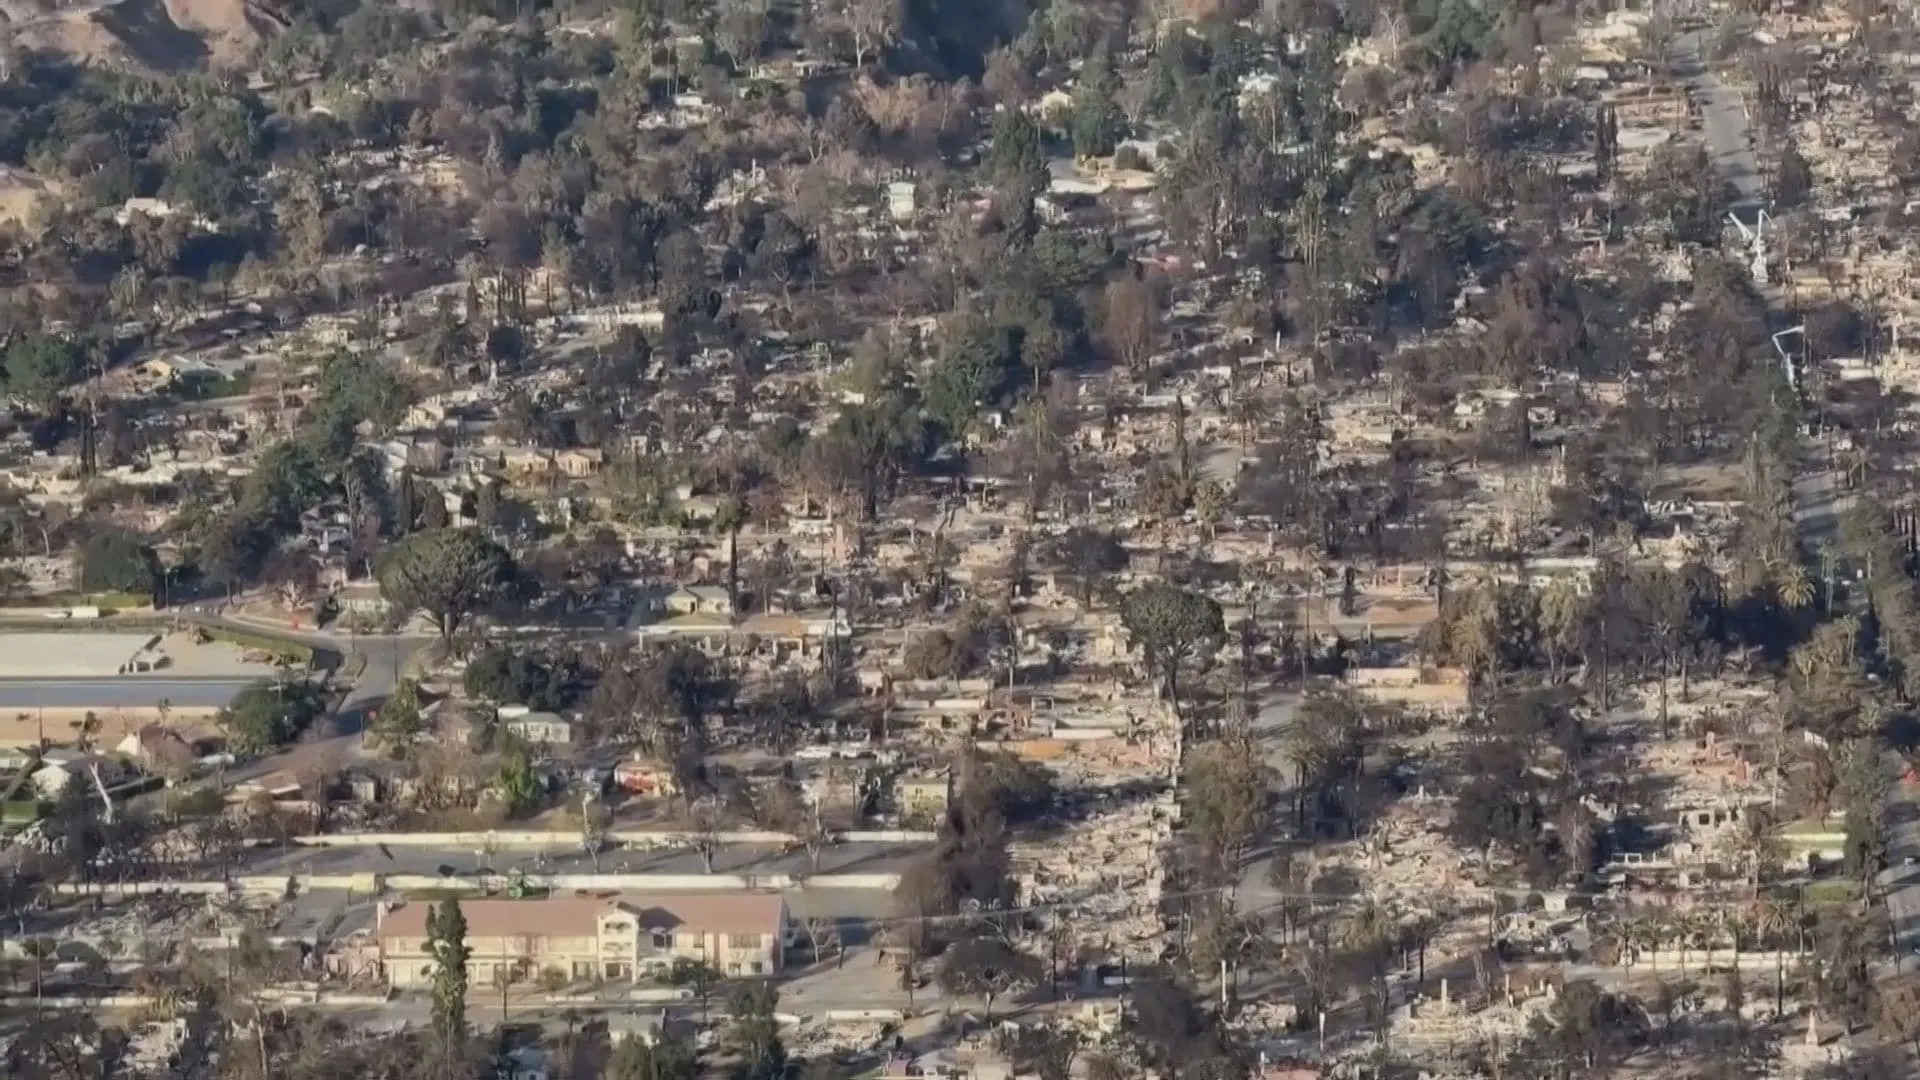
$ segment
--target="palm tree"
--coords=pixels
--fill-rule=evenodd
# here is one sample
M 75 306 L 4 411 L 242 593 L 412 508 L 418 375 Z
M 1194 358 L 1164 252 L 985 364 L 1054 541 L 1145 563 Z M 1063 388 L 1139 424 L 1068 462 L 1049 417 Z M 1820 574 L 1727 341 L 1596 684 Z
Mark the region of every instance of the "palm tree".
M 1724 936 L 1730 944 L 1732 952 L 1732 965 L 1736 978 L 1738 978 L 1741 935 L 1747 928 L 1748 919 L 1744 911 L 1734 908 L 1721 908 L 1708 916 L 1716 938 L 1709 941 L 1709 949 L 1717 947 L 1717 938 Z
M 1454 662 L 1468 671 L 1477 681 L 1499 662 L 1502 639 L 1498 599 L 1490 589 L 1479 589 L 1460 597 L 1457 613 L 1446 631 L 1445 645 Z
M 1689 912 L 1675 916 L 1671 929 L 1674 936 L 1678 939 L 1680 947 L 1680 973 L 1684 977 L 1689 947 L 1698 947 L 1704 935 L 1707 921 L 1701 914 Z
M 1761 903 L 1755 914 L 1754 929 L 1762 944 L 1771 944 L 1776 956 L 1776 1016 L 1784 1012 L 1784 945 L 1790 934 L 1799 928 L 1799 916 L 1794 904 L 1782 897 L 1769 897 Z
M 1399 914 L 1386 902 L 1375 896 L 1368 896 L 1349 912 L 1338 928 L 1338 944 L 1368 957 L 1374 972 L 1375 991 L 1381 1015 L 1378 1036 L 1384 1042 L 1386 1035 L 1386 1014 L 1389 1006 L 1386 964 L 1385 960 L 1388 947 L 1399 933 Z
M 1804 566 L 1796 562 L 1788 562 L 1775 569 L 1774 588 L 1780 603 L 1789 611 L 1802 611 L 1811 604 L 1815 596 L 1815 586 Z
M 1296 723 L 1288 729 L 1283 752 L 1294 768 L 1294 797 L 1297 825 L 1304 827 L 1307 792 L 1310 786 L 1310 778 L 1318 776 L 1326 767 L 1330 758 L 1329 749 L 1322 734 L 1311 726 Z
M 1651 916 L 1641 916 L 1627 923 L 1623 928 L 1623 938 L 1630 943 L 1636 955 L 1644 948 L 1654 973 L 1658 973 L 1658 951 L 1665 940 L 1665 933 L 1657 919 Z

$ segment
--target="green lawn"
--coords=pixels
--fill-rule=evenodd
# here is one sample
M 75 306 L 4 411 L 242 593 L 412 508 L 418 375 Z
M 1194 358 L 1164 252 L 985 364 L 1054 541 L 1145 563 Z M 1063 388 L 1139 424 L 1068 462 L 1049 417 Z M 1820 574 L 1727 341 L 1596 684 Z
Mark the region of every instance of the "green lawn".
M 1859 897 L 1859 888 L 1857 883 L 1849 880 L 1823 880 L 1806 884 L 1802 890 L 1803 902 L 1809 905 L 1836 905 L 1854 903 Z

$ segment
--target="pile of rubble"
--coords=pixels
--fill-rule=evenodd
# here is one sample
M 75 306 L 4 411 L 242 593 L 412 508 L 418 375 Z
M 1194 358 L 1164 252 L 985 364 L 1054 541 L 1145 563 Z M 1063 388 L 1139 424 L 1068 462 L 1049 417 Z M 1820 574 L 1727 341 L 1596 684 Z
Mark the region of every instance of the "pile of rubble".
M 1450 996 L 1447 980 L 1440 979 L 1437 997 L 1410 1000 L 1394 1011 L 1392 1022 L 1395 1042 L 1445 1046 L 1463 1046 L 1496 1041 L 1509 1046 L 1527 1033 L 1536 1018 L 1548 1015 L 1558 997 L 1558 986 L 1549 980 L 1532 987 L 1516 990 L 1509 977 L 1503 992 L 1483 1007 L 1474 1009 Z
M 1045 905 L 1065 914 L 1054 919 L 1071 947 L 1149 959 L 1161 929 L 1158 911 L 1165 877 L 1161 857 L 1170 836 L 1174 810 L 1174 795 L 1168 790 L 1143 801 L 1096 810 L 1088 819 L 1069 828 L 1064 835 L 1041 841 L 1020 841 L 1009 846 L 1021 906 Z
M 1432 904 L 1435 897 L 1471 883 L 1467 864 L 1446 834 L 1451 812 L 1452 799 L 1419 792 L 1388 809 L 1357 842 L 1328 847 L 1316 857 L 1323 873 L 1330 868 L 1350 870 L 1373 894 L 1398 907 L 1420 907 Z

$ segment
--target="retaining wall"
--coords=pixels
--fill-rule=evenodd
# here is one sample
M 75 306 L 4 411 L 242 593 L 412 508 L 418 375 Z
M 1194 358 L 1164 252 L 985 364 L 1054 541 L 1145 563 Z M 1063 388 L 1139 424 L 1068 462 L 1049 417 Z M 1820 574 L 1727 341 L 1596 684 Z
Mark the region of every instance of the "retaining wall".
M 408 848 L 424 847 L 469 850 L 528 848 L 547 849 L 580 847 L 583 838 L 579 830 L 493 830 L 482 832 L 431 833 L 363 833 L 321 834 L 294 838 L 294 843 L 301 846 L 339 848 L 384 846 Z M 691 847 L 704 838 L 704 834 L 682 830 L 611 830 L 604 835 L 607 843 L 632 847 Z M 840 843 L 933 843 L 936 833 L 924 830 L 845 831 L 834 835 L 833 840 Z M 733 831 L 712 834 L 719 843 L 757 845 L 798 845 L 801 841 L 796 835 L 772 831 Z
M 504 892 L 510 878 L 501 874 L 441 876 L 413 874 L 299 875 L 250 875 L 228 881 L 174 881 L 92 884 L 61 883 L 53 887 L 59 894 L 99 896 L 112 899 L 149 895 L 241 895 L 274 898 L 285 895 L 291 877 L 296 893 L 319 889 L 338 889 L 373 897 L 385 891 L 486 890 Z M 809 876 L 786 874 L 744 875 L 714 874 L 522 874 L 526 885 L 558 891 L 702 892 L 715 891 L 816 889 L 891 890 L 899 885 L 899 874 L 828 874 Z
M 1628 954 L 1628 960 L 1620 966 L 1628 968 L 1658 969 L 1677 973 L 1683 970 L 1698 972 L 1710 967 L 1731 967 L 1736 965 L 1742 969 L 1773 969 L 1777 963 L 1789 968 L 1796 966 L 1806 954 L 1795 951 L 1757 950 L 1740 950 L 1737 954 L 1729 948 L 1713 949 L 1690 949 L 1683 952 L 1677 949 L 1639 950 Z

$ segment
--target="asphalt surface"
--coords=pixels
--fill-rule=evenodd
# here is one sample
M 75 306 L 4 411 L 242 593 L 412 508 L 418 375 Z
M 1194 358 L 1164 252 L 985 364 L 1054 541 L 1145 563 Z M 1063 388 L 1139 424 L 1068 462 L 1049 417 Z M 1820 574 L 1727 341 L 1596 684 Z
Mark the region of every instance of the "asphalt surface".
M 153 708 L 163 701 L 182 708 L 217 708 L 227 706 L 241 690 L 265 678 L 133 675 L 121 676 L 0 679 L 0 710 L 29 710 L 37 708 L 94 709 L 100 710 Z
M 1676 38 L 1673 55 L 1675 70 L 1700 108 L 1703 133 L 1712 162 L 1739 196 L 1741 205 L 1735 210 L 1749 211 L 1764 205 L 1764 175 L 1759 165 L 1749 133 L 1748 109 L 1740 93 L 1723 85 L 1706 66 L 1701 51 L 1709 36 L 1707 30 L 1697 30 Z M 1751 220 L 1750 213 L 1742 213 L 1743 218 Z
M 1764 183 L 1749 134 L 1747 106 L 1739 93 L 1724 86 L 1702 65 L 1699 51 L 1706 32 L 1698 31 L 1678 39 L 1674 65 L 1701 108 L 1703 131 L 1713 163 L 1741 198 L 1734 211 L 1751 224 L 1754 210 L 1764 205 Z M 1920 863 L 1920 803 L 1916 803 L 1916 784 L 1896 783 L 1887 814 L 1889 869 L 1881 875 L 1892 936 L 1893 960 L 1880 968 L 1881 979 L 1920 968 L 1920 870 L 1920 865 L 1906 865 L 1908 858 Z M 1804 547 L 1811 552 L 1837 538 L 1839 515 L 1853 498 L 1841 492 L 1831 471 L 1805 472 L 1794 482 L 1794 518 Z M 1783 309 L 1778 289 L 1762 289 L 1774 318 L 1774 331 L 1784 328 Z
M 1290 731 L 1297 718 L 1301 697 L 1292 690 L 1270 692 L 1263 701 L 1251 729 L 1267 766 L 1272 769 L 1276 778 L 1276 814 L 1283 817 L 1285 828 L 1272 830 L 1276 834 L 1292 831 L 1291 810 L 1295 787 L 1295 768 L 1287 753 Z M 1272 864 L 1284 845 L 1275 845 L 1253 851 L 1243 867 L 1238 894 L 1242 911 L 1261 911 L 1277 906 L 1281 898 L 1276 888 L 1269 880 Z
M 350 757 L 359 754 L 359 736 L 375 710 L 389 698 L 416 655 L 436 639 L 431 634 L 359 635 L 295 629 L 266 620 L 236 619 L 198 605 L 177 609 L 175 613 L 188 621 L 208 627 L 283 639 L 339 655 L 347 666 L 359 665 L 361 657 L 365 662 L 334 713 L 334 736 L 325 742 L 338 744 Z
M 641 873 L 701 875 L 708 871 L 700 853 L 687 848 L 650 850 L 603 850 L 597 864 L 577 846 L 557 846 L 549 853 L 522 848 L 504 849 L 489 853 L 477 848 L 356 847 L 346 848 L 298 848 L 258 854 L 234 871 L 241 875 L 378 873 L 382 874 L 465 875 L 488 872 L 508 873 L 518 868 L 529 873 Z M 818 874 L 880 874 L 901 872 L 920 849 L 914 844 L 846 844 L 823 848 L 817 870 Z M 808 875 L 816 872 L 805 851 L 790 854 L 780 848 L 729 844 L 714 853 L 713 874 Z
M 1920 803 L 1916 802 L 1915 784 L 1899 783 L 1887 813 L 1889 870 L 1882 875 L 1895 956 L 1886 975 L 1920 972 L 1920 911 L 1920 865 L 1906 865 L 1910 858 L 1920 864 Z

